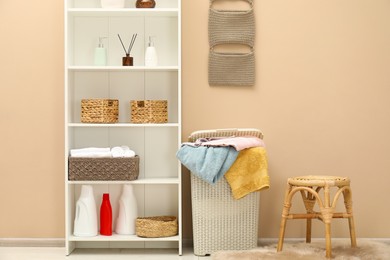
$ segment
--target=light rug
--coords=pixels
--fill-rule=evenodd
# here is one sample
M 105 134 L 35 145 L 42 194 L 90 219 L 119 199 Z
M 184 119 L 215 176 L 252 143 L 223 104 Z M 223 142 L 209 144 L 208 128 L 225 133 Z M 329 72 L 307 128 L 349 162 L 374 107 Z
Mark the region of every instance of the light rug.
M 270 259 L 275 260 L 316 260 L 327 259 L 325 256 L 325 240 L 318 240 L 308 244 L 301 242 L 285 242 L 282 251 L 277 253 L 276 250 L 276 244 L 272 244 L 259 247 L 255 249 L 242 251 L 220 251 L 212 254 L 212 260 L 266 260 Z M 332 242 L 332 260 L 390 260 L 390 244 L 362 239 L 357 241 L 357 248 L 351 248 L 349 240 L 339 239 L 334 239 Z

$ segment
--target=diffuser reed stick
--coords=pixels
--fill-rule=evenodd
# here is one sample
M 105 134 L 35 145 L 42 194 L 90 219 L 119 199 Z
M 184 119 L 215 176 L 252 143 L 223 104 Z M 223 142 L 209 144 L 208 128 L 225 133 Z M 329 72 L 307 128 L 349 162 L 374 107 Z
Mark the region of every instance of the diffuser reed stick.
M 125 47 L 121 38 L 119 34 L 118 35 L 119 39 L 124 50 L 127 55 L 128 53 L 126 51 Z
M 126 54 L 126 56 L 130 56 L 131 51 L 137 37 L 137 34 L 133 34 L 127 51 L 126 50 L 126 49 L 122 40 L 119 34 L 118 33 L 118 37 L 124 50 Z
M 137 34 L 133 34 L 132 39 L 129 46 L 128 50 L 128 54 L 130 54 L 131 51 L 135 41 L 137 37 Z

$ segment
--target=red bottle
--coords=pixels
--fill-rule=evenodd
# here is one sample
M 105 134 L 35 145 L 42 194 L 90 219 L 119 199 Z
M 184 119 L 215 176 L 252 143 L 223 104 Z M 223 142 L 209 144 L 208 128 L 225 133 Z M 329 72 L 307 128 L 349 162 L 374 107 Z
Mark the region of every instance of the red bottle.
M 108 193 L 104 193 L 102 202 L 100 210 L 100 233 L 101 235 L 110 236 L 112 235 L 112 210 L 109 198 L 109 194 Z

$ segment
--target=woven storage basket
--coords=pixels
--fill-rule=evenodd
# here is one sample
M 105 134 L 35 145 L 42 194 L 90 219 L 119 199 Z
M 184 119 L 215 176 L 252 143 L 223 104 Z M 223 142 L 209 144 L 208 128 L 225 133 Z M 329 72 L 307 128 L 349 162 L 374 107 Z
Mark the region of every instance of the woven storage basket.
M 168 115 L 167 100 L 133 100 L 130 102 L 131 110 L 131 123 L 168 123 Z
M 209 86 L 253 86 L 255 82 L 255 59 L 254 52 L 252 51 L 248 53 L 220 53 L 210 49 L 209 55 L 208 74 Z
M 174 236 L 178 234 L 178 227 L 177 218 L 173 216 L 156 216 L 154 217 L 138 217 L 136 220 L 136 235 L 140 237 L 154 238 Z
M 81 99 L 81 123 L 117 123 L 118 121 L 119 110 L 118 108 L 119 104 L 119 100 L 109 99 Z
M 85 158 L 69 157 L 69 169 L 68 174 L 69 180 L 114 180 L 134 180 L 138 178 L 139 172 L 139 156 L 127 158 Z
M 255 34 L 255 18 L 253 8 L 247 11 L 233 10 L 220 10 L 210 9 L 209 14 L 209 21 L 208 25 L 209 33 L 209 45 L 212 47 L 218 44 L 225 44 L 230 43 L 241 44 L 245 44 L 252 47 L 254 46 Z
M 191 175 L 191 188 L 192 208 L 194 251 L 194 255 L 204 256 L 220 250 L 245 250 L 257 247 L 258 234 L 259 192 L 253 192 L 239 200 L 235 200 L 232 195 L 231 189 L 225 178 L 221 178 L 215 185 L 211 185 L 192 174 Z M 260 138 L 264 137 L 258 129 L 246 128 L 244 129 L 236 129 L 206 130 L 193 132 L 189 138 L 189 142 L 194 142 L 199 138 L 241 136 L 254 136 Z

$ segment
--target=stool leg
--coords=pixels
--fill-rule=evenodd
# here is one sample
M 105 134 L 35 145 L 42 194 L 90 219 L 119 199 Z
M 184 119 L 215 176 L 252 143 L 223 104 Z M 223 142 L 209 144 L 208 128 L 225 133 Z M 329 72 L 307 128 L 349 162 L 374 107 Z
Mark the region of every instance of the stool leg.
M 343 190 L 344 202 L 347 213 L 347 214 L 351 215 L 348 218 L 350 235 L 351 243 L 351 247 L 355 247 L 357 246 L 356 239 L 355 227 L 354 222 L 352 206 L 352 196 L 351 191 L 352 190 L 348 189 L 344 191 Z
M 355 247 L 357 246 L 356 237 L 354 222 L 353 216 L 352 216 L 348 218 L 349 224 L 350 233 L 351 241 L 351 247 Z
M 289 184 L 287 184 L 286 193 L 285 191 L 284 205 L 283 209 L 281 222 L 280 226 L 279 239 L 277 248 L 277 252 L 282 251 L 286 225 L 287 217 L 288 217 L 291 206 L 291 202 L 289 199 L 289 195 L 292 189 L 292 186 Z
M 331 223 L 325 223 L 326 239 L 326 256 L 327 258 L 331 258 L 331 228 Z
M 332 255 L 331 250 L 331 222 L 333 214 L 333 209 L 330 204 L 330 189 L 328 184 L 326 184 L 324 188 L 324 208 L 321 209 L 323 220 L 325 224 L 326 247 L 326 257 L 330 259 Z
M 311 243 L 311 232 L 312 222 L 311 218 L 309 218 L 307 219 L 306 228 L 306 243 Z
M 312 193 L 308 192 L 305 193 L 302 189 L 301 192 L 301 194 L 304 204 L 307 214 L 309 214 L 313 213 L 313 209 L 315 204 L 315 198 Z M 312 220 L 311 218 L 307 218 L 306 223 L 306 243 L 311 243 L 311 234 Z M 310 187 L 308 188 L 312 189 L 312 187 Z

